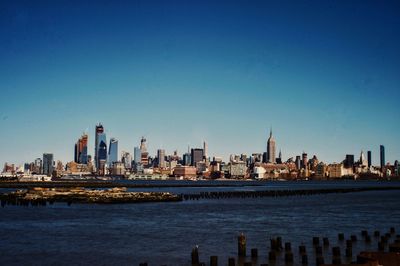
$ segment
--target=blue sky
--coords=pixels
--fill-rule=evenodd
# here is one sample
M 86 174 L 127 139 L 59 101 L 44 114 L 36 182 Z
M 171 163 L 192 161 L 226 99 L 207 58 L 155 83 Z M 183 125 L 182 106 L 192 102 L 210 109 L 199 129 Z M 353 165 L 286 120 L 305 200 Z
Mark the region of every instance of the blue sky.
M 386 158 L 392 162 L 400 157 L 399 131 L 400 63 L 400 5 L 397 1 L 88 1 L 0 1 L 0 163 L 9 162 L 20 163 L 33 160 L 44 152 L 53 152 L 56 160 L 73 161 L 73 145 L 84 130 L 89 133 L 89 153 L 93 155 L 94 125 L 101 121 L 106 129 L 108 139 L 113 136 L 119 140 L 119 150 L 133 151 L 143 134 L 147 138 L 150 153 L 155 154 L 157 148 L 163 147 L 169 153 L 176 149 L 181 153 L 187 149 L 187 145 L 200 147 L 204 139 L 208 141 L 210 155 L 227 158 L 232 153 L 264 152 L 269 129 L 273 127 L 278 149 L 282 149 L 284 159 L 306 152 L 311 156 L 315 154 L 325 162 L 342 161 L 346 153 L 358 156 L 361 150 L 373 150 L 373 163 L 378 164 L 379 145 L 384 144 L 387 151 Z

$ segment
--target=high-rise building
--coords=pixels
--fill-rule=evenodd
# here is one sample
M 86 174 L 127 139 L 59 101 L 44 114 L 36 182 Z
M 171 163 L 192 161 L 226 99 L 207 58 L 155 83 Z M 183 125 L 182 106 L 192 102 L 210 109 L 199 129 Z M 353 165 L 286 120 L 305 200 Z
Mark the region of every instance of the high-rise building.
M 276 144 L 274 139 L 272 135 L 272 128 L 270 131 L 270 135 L 267 141 L 267 161 L 270 163 L 275 163 L 276 161 Z
M 191 164 L 191 153 L 188 152 L 188 153 L 183 154 L 183 165 L 188 166 L 192 165 Z
M 301 167 L 304 169 L 307 169 L 308 161 L 308 157 L 307 153 L 303 152 L 302 157 L 302 163 Z
M 372 156 L 371 151 L 368 151 L 367 153 L 368 167 L 371 167 L 372 163 Z
M 157 159 L 158 164 L 157 164 L 159 168 L 164 168 L 166 167 L 165 160 L 165 150 L 163 149 L 158 149 L 157 152 L 157 157 L 158 161 Z
M 53 172 L 53 160 L 54 162 L 53 154 L 49 153 L 44 153 L 43 156 L 43 174 L 48 175 L 46 176 L 51 176 Z
M 121 158 L 121 160 L 125 167 L 125 169 L 131 169 L 132 167 L 132 157 L 130 153 L 128 152 L 122 151 Z
M 75 145 L 75 153 L 74 160 L 76 163 L 83 164 L 87 164 L 88 160 L 88 154 L 87 150 L 88 140 L 88 136 L 87 134 L 83 134 L 78 140 L 76 144 Z
M 106 135 L 104 131 L 104 127 L 99 123 L 96 127 L 95 132 L 95 159 L 94 157 L 96 169 L 98 169 L 99 171 L 100 165 L 100 161 L 108 161 L 107 160 L 107 150 L 106 139 Z M 102 167 L 104 164 L 104 162 L 102 162 Z
M 344 162 L 344 167 L 347 168 L 352 168 L 354 165 L 354 155 L 350 154 L 347 154 L 345 159 Z
M 118 161 L 118 140 L 114 139 L 116 138 L 111 138 L 110 141 L 109 145 L 108 160 L 108 164 L 110 168 L 112 167 L 113 163 Z
M 382 145 L 380 145 L 380 166 L 382 170 L 385 165 L 385 147 Z
M 31 171 L 37 174 L 42 174 L 43 172 L 43 165 L 42 161 L 43 162 L 41 158 L 37 158 L 36 160 L 35 158 L 34 165 L 34 169 L 35 170 Z
M 301 169 L 301 157 L 300 156 L 296 156 L 295 164 L 298 171 L 299 170 Z
M 206 162 L 208 159 L 208 146 L 206 141 L 204 141 L 203 144 L 204 158 Z
M 135 164 L 141 163 L 141 149 L 138 147 L 134 147 L 134 160 Z
M 366 167 L 368 166 L 368 163 L 366 159 L 365 158 L 363 151 L 361 151 L 360 158 L 359 162 L 361 166 Z
M 204 155 L 204 151 L 203 149 L 195 148 L 196 149 L 191 149 L 191 165 L 195 167 L 197 162 L 201 162 L 203 159 Z
M 149 164 L 149 160 L 146 144 L 146 139 L 143 137 L 142 136 L 140 148 L 141 152 L 141 163 L 143 166 L 147 166 Z

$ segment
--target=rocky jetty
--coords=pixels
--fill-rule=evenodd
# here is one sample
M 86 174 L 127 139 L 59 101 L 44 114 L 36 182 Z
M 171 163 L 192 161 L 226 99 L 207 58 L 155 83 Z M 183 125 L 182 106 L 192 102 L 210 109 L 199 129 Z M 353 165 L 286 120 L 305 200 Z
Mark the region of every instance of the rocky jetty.
M 182 197 L 166 192 L 127 192 L 127 189 L 123 187 L 113 188 L 105 190 L 87 189 L 81 187 L 73 188 L 48 188 L 37 187 L 27 190 L 17 190 L 17 191 L 0 195 L 1 205 L 4 206 L 8 204 L 17 205 L 46 205 L 47 203 L 51 204 L 55 202 L 67 202 L 68 204 L 75 203 L 96 203 L 100 204 L 121 203 L 161 202 L 170 202 L 181 201 Z

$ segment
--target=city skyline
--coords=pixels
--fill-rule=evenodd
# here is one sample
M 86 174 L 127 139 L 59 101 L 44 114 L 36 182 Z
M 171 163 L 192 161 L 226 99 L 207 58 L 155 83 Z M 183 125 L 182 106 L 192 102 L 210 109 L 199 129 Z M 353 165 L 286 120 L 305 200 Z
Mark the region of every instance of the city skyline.
M 269 129 L 272 124 L 276 140 L 276 152 L 282 150 L 283 158 L 294 157 L 304 151 L 326 162 L 341 161 L 347 153 L 357 155 L 362 151 L 372 151 L 372 165 L 379 165 L 380 144 L 385 146 L 385 160 L 391 163 L 400 157 L 400 147 L 397 134 L 400 128 L 397 122 L 399 115 L 398 105 L 400 80 L 398 76 L 400 57 L 399 7 L 398 3 L 367 1 L 356 5 L 344 2 L 299 1 L 281 5 L 265 1 L 248 3 L 240 1 L 210 3 L 152 2 L 117 2 L 112 6 L 101 0 L 94 5 L 89 2 L 69 3 L 65 1 L 32 3 L 21 1 L 2 1 L 1 5 L 0 28 L 1 58 L 0 75 L 2 96 L 0 100 L 0 163 L 13 162 L 21 164 L 39 157 L 44 153 L 53 153 L 56 160 L 73 161 L 74 155 L 73 147 L 83 130 L 89 134 L 88 152 L 94 160 L 94 144 L 93 125 L 100 120 L 106 128 L 107 141 L 114 137 L 119 140 L 118 150 L 132 152 L 142 136 L 147 137 L 149 153 L 154 156 L 159 148 L 169 153 L 177 149 L 182 155 L 188 146 L 201 148 L 203 140 L 207 139 L 209 156 L 222 156 L 226 161 L 230 154 L 264 152 Z

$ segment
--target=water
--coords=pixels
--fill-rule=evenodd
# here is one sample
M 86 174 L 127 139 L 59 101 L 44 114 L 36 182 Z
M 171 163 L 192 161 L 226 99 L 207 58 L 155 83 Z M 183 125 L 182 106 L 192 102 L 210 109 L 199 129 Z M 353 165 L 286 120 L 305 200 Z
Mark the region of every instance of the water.
M 299 197 L 231 199 L 188 201 L 173 203 L 120 204 L 114 205 L 55 204 L 47 207 L 32 207 L 10 206 L 0 209 L 0 265 L 73 265 L 136 265 L 145 261 L 152 265 L 189 265 L 191 248 L 199 244 L 200 260 L 208 263 L 211 255 L 219 255 L 220 265 L 226 265 L 228 257 L 235 257 L 237 252 L 237 235 L 242 231 L 247 237 L 248 254 L 250 248 L 258 248 L 259 258 L 258 263 L 266 263 L 270 237 L 282 236 L 283 242 L 290 241 L 297 261 L 298 257 L 298 247 L 303 241 L 307 246 L 310 265 L 314 265 L 311 245 L 313 236 L 329 237 L 332 246 L 337 245 L 337 233 L 342 232 L 349 238 L 350 234 L 358 234 L 359 240 L 353 250 L 354 256 L 359 250 L 376 249 L 376 241 L 369 246 L 361 241 L 360 230 L 368 230 L 371 235 L 373 230 L 379 230 L 385 234 L 393 226 L 400 231 L 400 191 L 395 190 L 337 194 L 329 194 Z M 178 192 L 208 191 L 244 189 L 282 189 L 350 187 L 360 186 L 399 185 L 399 183 L 349 182 L 310 183 L 306 182 L 278 182 L 266 183 L 260 187 L 178 188 L 147 189 Z M 326 261 L 331 261 L 327 250 Z

